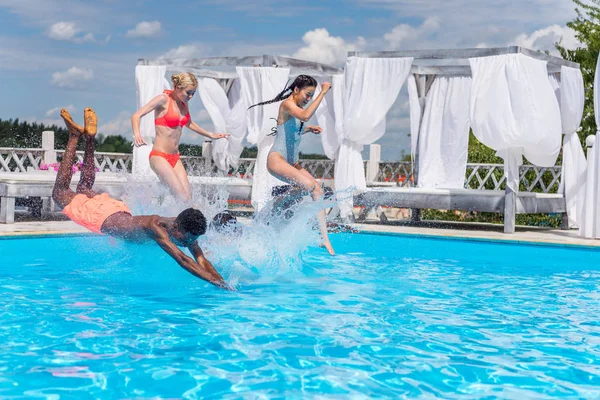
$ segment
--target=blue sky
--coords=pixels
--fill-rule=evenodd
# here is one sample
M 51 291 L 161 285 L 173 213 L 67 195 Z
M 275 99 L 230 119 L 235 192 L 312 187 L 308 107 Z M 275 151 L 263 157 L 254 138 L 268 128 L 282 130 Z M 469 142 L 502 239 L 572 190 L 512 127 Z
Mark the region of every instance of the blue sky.
M 568 0 L 368 0 L 300 1 L 278 0 L 188 0 L 180 2 L 145 0 L 102 0 L 88 1 L 66 0 L 0 0 L 0 86 L 3 92 L 0 119 L 16 118 L 47 123 L 62 123 L 57 114 L 61 107 L 68 107 L 80 121 L 83 108 L 90 106 L 98 112 L 101 133 L 131 136 L 129 118 L 136 108 L 134 70 L 138 58 L 234 56 L 269 54 L 293 56 L 342 66 L 348 50 L 377 51 L 384 50 L 521 45 L 533 49 L 552 50 L 554 42 L 561 39 L 569 48 L 577 45 L 573 33 L 564 25 L 575 16 L 573 4 Z M 384 159 L 397 159 L 408 147 L 409 119 L 405 87 L 389 114 L 386 134 L 381 140 Z M 211 130 L 212 125 L 199 99 L 194 99 L 191 107 L 193 120 Z M 322 152 L 319 141 L 314 137 L 303 142 L 302 151 Z M 183 142 L 202 143 L 202 138 L 187 130 Z

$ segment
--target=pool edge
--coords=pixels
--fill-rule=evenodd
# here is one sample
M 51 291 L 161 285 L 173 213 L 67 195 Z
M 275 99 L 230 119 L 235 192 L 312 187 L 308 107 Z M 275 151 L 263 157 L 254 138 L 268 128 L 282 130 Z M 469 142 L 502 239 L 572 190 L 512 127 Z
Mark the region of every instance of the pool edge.
M 389 231 L 371 230 L 360 227 L 354 227 L 358 234 L 367 234 L 383 236 L 399 236 L 415 238 L 425 238 L 439 240 L 452 240 L 478 242 L 497 243 L 512 245 L 528 245 L 550 247 L 565 247 L 591 250 L 596 251 L 600 251 L 600 241 L 596 244 L 570 243 L 548 240 L 519 239 L 517 238 L 498 238 L 470 236 L 463 236 L 452 234 L 427 233 L 427 232 L 420 233 L 396 231 Z
M 512 245 L 529 245 L 544 246 L 576 248 L 600 251 L 600 240 L 593 240 L 587 239 L 588 243 L 566 242 L 550 238 L 523 238 L 513 237 L 507 234 L 506 237 L 484 237 L 485 233 L 481 233 L 478 231 L 469 231 L 471 235 L 460 235 L 461 231 L 435 232 L 428 232 L 425 230 L 417 232 L 408 232 L 397 229 L 391 230 L 390 227 L 380 227 L 378 228 L 360 224 L 353 224 L 352 226 L 358 234 L 367 234 L 383 236 L 398 236 L 412 238 L 424 238 L 440 240 L 457 240 L 475 242 L 502 243 Z M 0 240 L 35 238 L 62 237 L 89 236 L 104 236 L 76 227 L 70 227 L 63 229 L 57 228 L 50 230 L 36 229 L 8 232 L 10 231 L 0 232 Z M 582 241 L 585 239 L 573 239 Z

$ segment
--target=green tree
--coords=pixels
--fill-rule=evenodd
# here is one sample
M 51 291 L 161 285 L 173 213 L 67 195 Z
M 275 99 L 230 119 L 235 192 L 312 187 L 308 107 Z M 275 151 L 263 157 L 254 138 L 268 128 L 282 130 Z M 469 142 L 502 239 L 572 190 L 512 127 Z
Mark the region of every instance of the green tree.
M 564 59 L 579 63 L 584 80 L 585 94 L 585 106 L 580 130 L 578 131 L 579 137 L 583 145 L 585 145 L 585 138 L 591 134 L 595 134 L 597 129 L 595 121 L 593 105 L 593 84 L 596 65 L 600 49 L 600 0 L 592 0 L 588 1 L 576 0 L 572 0 L 575 4 L 576 18 L 566 25 L 573 30 L 577 39 L 583 46 L 573 49 L 568 49 L 563 46 L 561 42 L 556 43 L 556 48 Z
M 96 151 L 103 152 L 126 153 L 132 153 L 132 142 L 127 140 L 126 138 L 120 135 L 116 136 L 105 136 L 100 134 L 96 136 Z

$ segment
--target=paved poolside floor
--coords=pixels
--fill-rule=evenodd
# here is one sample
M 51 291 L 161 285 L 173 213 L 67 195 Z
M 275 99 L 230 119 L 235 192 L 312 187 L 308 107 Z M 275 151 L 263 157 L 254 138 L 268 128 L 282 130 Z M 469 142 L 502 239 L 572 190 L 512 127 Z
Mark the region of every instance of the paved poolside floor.
M 579 237 L 577 230 L 564 230 L 530 227 L 517 227 L 517 231 L 513 234 L 506 234 L 502 232 L 502 226 L 489 224 L 461 223 L 425 221 L 417 224 L 407 222 L 384 225 L 375 223 L 351 224 L 352 228 L 365 233 L 369 232 L 383 234 L 417 235 L 441 237 L 520 242 L 529 242 L 551 244 L 589 246 L 600 247 L 600 240 L 592 240 Z M 91 234 L 88 230 L 68 220 L 54 220 L 52 221 L 20 221 L 13 224 L 0 224 L 0 237 L 9 237 L 29 235 L 76 234 Z M 248 222 L 248 218 L 241 217 L 239 221 Z

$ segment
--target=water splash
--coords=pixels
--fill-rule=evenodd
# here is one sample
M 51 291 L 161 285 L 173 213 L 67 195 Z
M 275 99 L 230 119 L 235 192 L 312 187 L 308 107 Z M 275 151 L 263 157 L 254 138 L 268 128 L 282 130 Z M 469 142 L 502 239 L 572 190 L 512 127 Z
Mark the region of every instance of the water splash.
M 227 208 L 227 200 L 229 196 L 229 192 L 226 185 L 219 185 L 203 183 L 192 183 L 191 187 L 192 195 L 191 204 L 173 195 L 167 186 L 159 182 L 154 176 L 148 177 L 127 175 L 127 180 L 125 192 L 122 197 L 125 202 L 130 208 L 134 215 L 150 215 L 155 214 L 167 217 L 175 217 L 182 211 L 190 206 L 202 211 L 208 221 L 219 212 Z
M 309 247 L 319 246 L 321 242 L 316 216 L 319 211 L 332 207 L 335 203 L 329 200 L 312 201 L 311 197 L 305 196 L 298 202 L 288 207 L 281 208 L 276 199 L 268 203 L 253 218 L 241 227 L 229 226 L 219 232 L 210 229 L 200 243 L 213 258 L 216 265 L 225 266 L 225 273 L 231 283 L 245 282 L 264 283 L 280 280 L 291 280 L 304 275 L 302 257 Z
M 276 198 L 267 204 L 249 220 L 235 226 L 228 226 L 218 230 L 209 226 L 208 232 L 199 239 L 199 243 L 207 258 L 213 263 L 228 282 L 234 285 L 241 283 L 267 283 L 276 280 L 294 279 L 303 275 L 302 255 L 311 247 L 320 246 L 322 242 L 319 231 L 316 217 L 318 212 L 335 206 L 334 199 L 314 201 L 307 194 L 293 199 L 289 196 Z M 134 214 L 155 214 L 174 217 L 189 205 L 173 196 L 165 185 L 160 184 L 155 177 L 128 177 L 127 191 L 123 197 Z M 192 183 L 192 202 L 194 207 L 202 211 L 209 224 L 215 215 L 228 208 L 227 203 L 229 193 L 227 184 L 215 185 Z

